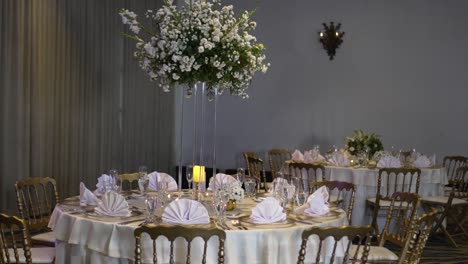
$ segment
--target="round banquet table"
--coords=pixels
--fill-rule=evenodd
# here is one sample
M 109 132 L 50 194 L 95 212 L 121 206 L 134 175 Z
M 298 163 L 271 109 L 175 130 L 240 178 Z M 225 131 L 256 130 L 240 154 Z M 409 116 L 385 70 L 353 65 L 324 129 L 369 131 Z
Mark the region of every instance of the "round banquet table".
M 56 206 L 48 226 L 55 232 L 56 240 L 56 263 L 133 263 L 135 243 L 133 232 L 144 219 L 144 214 L 133 216 L 128 218 L 110 217 L 100 217 L 79 210 L 79 205 L 65 202 Z M 308 217 L 291 214 L 285 222 L 278 224 L 255 225 L 247 222 L 252 208 L 256 205 L 260 198 L 247 198 L 237 203 L 237 208 L 227 213 L 227 218 L 224 229 L 226 233 L 225 250 L 225 263 L 296 263 L 301 243 L 301 235 L 303 230 L 312 226 L 338 226 L 347 225 L 346 213 L 339 209 L 333 209 L 330 214 L 322 217 Z M 158 259 L 159 263 L 168 263 L 169 244 L 165 238 L 157 238 L 157 252 L 162 259 Z M 217 263 L 217 247 L 219 243 L 218 238 L 211 238 L 209 242 L 209 247 L 207 259 L 207 263 Z M 152 241 L 147 237 L 142 237 L 143 243 L 143 259 L 145 263 L 152 262 Z M 201 263 L 202 240 L 192 242 L 191 259 L 193 263 Z M 311 237 L 308 242 L 306 263 L 311 262 L 315 256 L 318 245 L 317 237 Z M 185 243 L 176 241 L 175 246 L 176 263 L 185 263 L 185 259 L 177 257 L 177 251 L 185 257 L 186 247 Z M 331 255 L 332 247 L 332 241 L 331 238 L 323 243 L 324 261 Z M 128 199 L 130 208 L 143 208 L 145 202 L 141 199 Z M 244 230 L 232 225 L 230 218 L 241 217 L 241 223 L 249 230 Z M 344 256 L 344 239 L 338 246 L 336 256 Z M 204 201 L 210 215 L 213 215 L 213 209 L 210 202 Z M 165 256 L 160 255 L 162 251 L 166 252 Z M 211 225 L 215 225 L 212 220 Z
M 378 181 L 378 169 L 342 167 L 330 166 L 326 166 L 325 175 L 327 180 L 333 180 L 350 182 L 356 184 L 356 192 L 353 213 L 351 221 L 352 225 L 366 225 L 371 223 L 371 211 L 366 204 L 366 200 L 376 196 Z M 435 167 L 431 168 L 421 168 L 419 192 L 419 196 L 444 196 L 444 187 L 448 182 L 447 173 L 445 167 Z

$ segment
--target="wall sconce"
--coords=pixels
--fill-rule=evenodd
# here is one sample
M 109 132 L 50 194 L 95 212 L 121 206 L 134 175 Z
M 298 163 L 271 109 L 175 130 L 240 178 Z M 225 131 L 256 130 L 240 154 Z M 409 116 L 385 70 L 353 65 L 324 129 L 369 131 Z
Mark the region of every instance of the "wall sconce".
M 320 38 L 320 42 L 321 42 L 324 49 L 326 50 L 330 60 L 332 60 L 336 53 L 336 51 L 343 41 L 343 37 L 345 33 L 345 32 L 340 31 L 341 23 L 339 23 L 335 26 L 333 22 L 330 22 L 330 24 L 328 27 L 327 24 L 323 23 L 324 29 L 319 34 Z

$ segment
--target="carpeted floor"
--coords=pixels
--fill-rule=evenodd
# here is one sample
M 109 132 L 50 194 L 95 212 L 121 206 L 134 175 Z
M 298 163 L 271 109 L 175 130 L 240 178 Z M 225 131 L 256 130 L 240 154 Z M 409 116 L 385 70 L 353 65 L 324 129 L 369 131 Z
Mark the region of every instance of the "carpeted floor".
M 461 237 L 455 238 L 456 243 L 458 244 L 458 248 L 453 247 L 447 240 L 444 236 L 440 235 L 430 237 L 428 241 L 422 255 L 421 259 L 421 263 L 431 263 L 429 264 L 445 263 L 468 264 L 468 240 Z

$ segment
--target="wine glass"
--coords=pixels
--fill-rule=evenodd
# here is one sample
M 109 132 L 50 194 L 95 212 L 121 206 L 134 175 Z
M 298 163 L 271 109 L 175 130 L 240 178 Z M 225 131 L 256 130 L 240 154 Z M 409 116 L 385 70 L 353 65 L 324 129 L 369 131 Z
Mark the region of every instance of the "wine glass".
M 214 206 L 218 217 L 218 221 L 220 221 L 220 222 L 225 220 L 225 212 L 226 206 L 229 200 L 229 196 L 228 192 L 224 191 L 222 190 L 224 189 L 220 189 L 215 195 L 214 200 Z
M 154 212 L 157 206 L 158 202 L 158 200 L 156 196 L 154 195 L 147 195 L 145 200 L 146 208 L 148 212 L 148 214 L 146 218 L 145 223 L 152 223 L 155 221 L 155 217 Z
M 306 203 L 308 196 L 308 192 L 302 191 L 303 190 L 296 192 L 296 202 L 298 206 L 302 206 L 305 202 Z
M 142 195 L 146 195 L 148 189 L 149 183 L 149 178 L 147 172 L 148 172 L 148 168 L 145 166 L 140 166 L 139 169 L 139 183 L 140 191 Z
M 313 146 L 312 156 L 313 160 L 317 160 L 320 153 L 320 149 L 319 144 L 318 146 L 317 144 Z
M 238 168 L 237 169 L 237 179 L 240 183 L 242 185 L 244 183 L 245 179 L 245 173 L 244 168 L 240 167 Z
M 118 174 L 118 170 L 114 169 L 110 169 L 112 170 L 109 170 L 109 174 L 111 177 L 111 178 L 107 183 L 105 189 L 106 187 L 106 192 L 113 190 L 119 193 L 120 193 L 122 185 L 121 177 Z
M 189 186 L 189 190 L 192 190 L 193 173 L 193 168 L 192 166 L 188 166 L 186 170 L 186 178 Z
M 245 190 L 247 197 L 252 197 L 255 192 L 256 183 L 255 180 L 251 179 L 247 179 L 244 183 Z

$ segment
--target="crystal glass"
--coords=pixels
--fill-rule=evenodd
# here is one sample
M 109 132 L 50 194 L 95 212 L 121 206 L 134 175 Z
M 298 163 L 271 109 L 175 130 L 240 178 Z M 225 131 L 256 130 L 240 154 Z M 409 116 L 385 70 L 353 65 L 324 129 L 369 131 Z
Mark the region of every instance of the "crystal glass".
M 320 153 L 320 149 L 319 145 L 314 145 L 313 147 L 312 156 L 313 160 L 317 160 Z
M 296 202 L 297 206 L 301 206 L 302 205 L 306 202 L 309 195 L 308 192 L 300 191 L 298 192 L 296 192 Z
M 221 189 L 214 195 L 214 201 L 213 199 L 214 205 L 214 207 L 218 217 L 218 221 L 224 221 L 225 219 L 225 214 L 226 206 L 229 200 L 229 194 Z
M 139 169 L 139 183 L 140 191 L 142 195 L 146 195 L 148 188 L 149 184 L 148 169 L 146 166 L 140 166 Z
M 252 197 L 254 195 L 255 191 L 256 183 L 255 181 L 251 179 L 248 179 L 244 182 L 245 192 L 247 196 L 248 197 Z
M 152 223 L 154 222 L 156 218 L 155 217 L 154 212 L 158 204 L 158 198 L 154 195 L 147 195 L 145 201 L 146 207 L 148 214 L 146 218 L 146 223 Z
M 193 168 L 192 166 L 188 166 L 186 170 L 186 177 L 189 187 L 188 185 L 189 190 L 192 190 L 193 173 Z
M 279 178 L 277 178 L 277 180 L 273 182 L 272 187 L 272 191 L 273 197 L 274 197 L 279 201 L 281 201 L 283 193 L 283 181 L 278 181 Z
M 241 184 L 242 185 L 244 183 L 245 179 L 245 173 L 244 168 L 240 167 L 238 168 L 237 169 L 237 179 Z
M 108 188 L 117 192 L 120 193 L 122 188 L 122 181 L 120 176 L 119 175 L 117 170 L 115 169 L 111 169 L 110 171 L 109 169 L 109 174 L 112 178 L 112 181 L 108 184 L 111 186 L 106 186 L 106 191 L 108 191 Z

